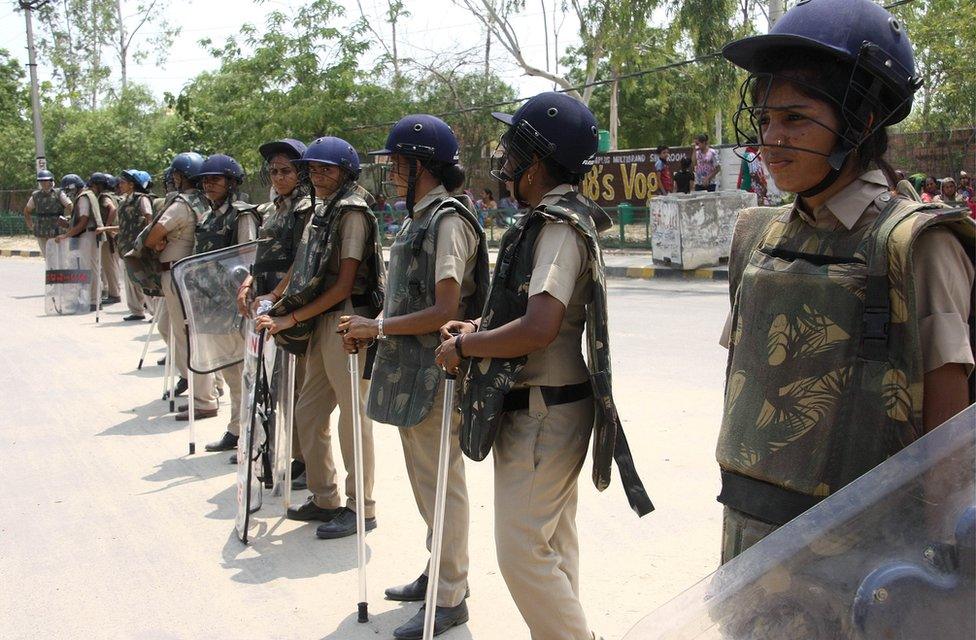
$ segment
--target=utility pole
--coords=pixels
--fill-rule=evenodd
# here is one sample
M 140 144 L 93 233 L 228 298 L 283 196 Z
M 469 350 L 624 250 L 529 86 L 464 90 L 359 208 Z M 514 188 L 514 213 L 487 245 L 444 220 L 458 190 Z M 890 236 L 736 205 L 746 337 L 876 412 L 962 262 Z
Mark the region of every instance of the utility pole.
M 768 5 L 768 16 L 769 28 L 770 30 L 783 15 L 785 11 L 785 0 L 769 0 Z
M 37 72 L 36 55 L 35 51 L 31 12 L 47 4 L 50 0 L 19 0 L 20 7 L 25 14 L 29 62 L 28 64 L 31 82 L 31 95 L 36 157 L 36 171 L 46 170 L 47 166 L 42 125 Z

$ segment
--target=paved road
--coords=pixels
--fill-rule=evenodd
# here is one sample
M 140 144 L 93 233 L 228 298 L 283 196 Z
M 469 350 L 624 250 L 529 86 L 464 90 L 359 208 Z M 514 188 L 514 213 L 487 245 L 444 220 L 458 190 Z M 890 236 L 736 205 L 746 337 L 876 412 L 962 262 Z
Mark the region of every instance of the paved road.
M 284 520 L 279 499 L 270 499 L 258 516 L 262 531 L 248 548 L 232 533 L 235 507 L 234 470 L 223 453 L 186 456 L 186 434 L 160 400 L 162 367 L 135 369 L 147 324 L 122 323 L 123 306 L 111 307 L 98 327 L 92 315 L 47 318 L 43 311 L 41 260 L 10 258 L 0 260 L 0 303 L 4 312 L 0 381 L 6 406 L 0 417 L 0 487 L 0 638 L 176 639 L 285 638 L 333 639 L 385 638 L 417 608 L 382 600 L 382 588 L 415 578 L 425 562 L 424 532 L 407 483 L 399 440 L 392 427 L 376 425 L 378 529 L 368 536 L 371 623 L 356 624 L 356 539 L 326 542 L 314 539 L 314 527 Z M 721 407 L 724 352 L 716 343 L 729 303 L 721 283 L 611 280 L 612 341 L 616 394 L 636 462 L 658 510 L 640 521 L 630 512 L 618 482 L 599 495 L 584 472 L 578 518 L 582 547 L 582 599 L 592 627 L 607 638 L 620 638 L 642 616 L 706 574 L 717 564 L 720 527 L 718 476 L 713 454 Z M 443 636 L 448 640 L 528 637 L 497 569 L 492 539 L 492 494 L 490 462 L 467 464 L 472 511 L 470 624 Z M 224 403 L 220 418 L 198 422 L 198 443 L 219 437 L 229 409 Z M 163 343 L 155 340 L 149 361 L 160 356 Z

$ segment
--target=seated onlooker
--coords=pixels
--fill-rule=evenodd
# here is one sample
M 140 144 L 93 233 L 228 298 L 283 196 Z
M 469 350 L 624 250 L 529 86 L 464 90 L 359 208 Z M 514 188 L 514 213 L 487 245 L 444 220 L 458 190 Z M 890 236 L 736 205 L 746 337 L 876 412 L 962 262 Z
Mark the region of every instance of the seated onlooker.
M 691 171 L 691 159 L 686 157 L 681 159 L 680 164 L 680 169 L 674 173 L 673 177 L 677 192 L 686 193 L 691 193 L 691 185 L 694 179 L 694 175 Z
M 923 202 L 929 203 L 935 201 L 939 194 L 939 186 L 937 180 L 932 176 L 927 176 L 924 181 L 922 191 L 920 195 Z
M 937 200 L 947 204 L 956 203 L 961 203 L 965 202 L 965 199 L 960 197 L 957 191 L 955 179 L 950 176 L 945 178 L 941 182 L 940 193 L 934 198 Z
M 497 208 L 503 210 L 511 212 L 516 212 L 519 208 L 518 204 L 508 191 L 504 190 L 502 193 L 502 199 L 497 203 Z
M 959 196 L 966 200 L 971 200 L 974 196 L 974 192 L 969 175 L 966 171 L 960 171 L 959 175 L 958 190 Z
M 488 188 L 483 189 L 483 196 L 480 202 L 484 210 L 493 210 L 498 208 L 498 204 L 495 200 L 493 196 L 493 192 Z

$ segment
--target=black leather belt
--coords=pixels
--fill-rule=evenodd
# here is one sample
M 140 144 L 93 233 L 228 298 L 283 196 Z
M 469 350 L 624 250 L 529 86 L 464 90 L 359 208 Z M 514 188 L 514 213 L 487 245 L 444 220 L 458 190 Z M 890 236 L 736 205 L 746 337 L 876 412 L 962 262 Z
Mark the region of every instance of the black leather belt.
M 353 308 L 364 307 L 370 306 L 372 298 L 369 294 L 363 294 L 361 295 L 352 295 L 351 298 Z M 345 306 L 345 299 L 343 301 L 326 310 L 324 313 L 330 313 L 342 310 Z
M 590 397 L 592 393 L 592 387 L 589 381 L 576 384 L 557 387 L 551 387 L 543 386 L 539 387 L 543 398 L 547 406 L 552 406 L 571 403 Z M 503 406 L 505 412 L 525 410 L 529 409 L 530 388 L 520 388 L 509 391 L 505 396 Z

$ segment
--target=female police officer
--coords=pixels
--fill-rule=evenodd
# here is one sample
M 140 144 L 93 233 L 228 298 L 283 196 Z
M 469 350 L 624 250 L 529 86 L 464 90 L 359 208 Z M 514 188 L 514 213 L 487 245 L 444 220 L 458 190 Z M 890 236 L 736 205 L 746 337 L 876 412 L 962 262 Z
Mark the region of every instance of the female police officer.
M 436 361 L 452 371 L 463 358 L 474 358 L 463 384 L 461 446 L 467 455 L 482 460 L 494 444 L 495 478 L 495 540 L 500 570 L 533 638 L 591 639 L 579 598 L 578 547 L 576 524 L 577 482 L 592 430 L 594 434 L 594 480 L 600 490 L 608 484 L 611 459 L 615 457 L 632 506 L 640 516 L 653 509 L 633 468 L 611 394 L 606 298 L 598 231 L 611 225 L 606 213 L 575 190 L 597 148 L 598 126 L 591 111 L 565 94 L 549 92 L 531 98 L 514 115 L 493 114 L 509 127 L 502 140 L 503 165 L 500 175 L 519 202 L 531 210 L 514 224 L 502 241 L 491 289 L 480 320 L 445 325 Z M 580 347 L 586 323 L 589 367 Z
M 311 213 L 311 201 L 308 195 L 308 189 L 302 180 L 299 161 L 307 148 L 303 141 L 287 138 L 262 144 L 259 150 L 265 161 L 266 170 L 273 188 L 273 201 L 257 207 L 263 221 L 258 236 L 268 241 L 258 246 L 252 276 L 248 276 L 238 291 L 237 302 L 240 313 L 249 317 L 261 300 L 268 299 L 275 301 L 271 293 L 291 270 L 305 226 Z M 292 435 L 292 456 L 295 461 L 292 468 L 293 488 L 305 488 L 305 470 L 298 438 Z M 295 369 L 295 388 L 300 391 L 304 378 L 304 358 L 297 358 Z M 278 359 L 273 388 L 278 391 L 278 374 L 285 360 Z
M 307 223 L 291 272 L 269 295 L 276 302 L 269 315 L 258 317 L 257 329 L 267 329 L 281 346 L 293 353 L 307 352 L 305 378 L 294 414 L 304 460 L 308 487 L 312 494 L 303 506 L 288 508 L 288 518 L 305 521 L 320 520 L 316 535 L 327 540 L 356 534 L 356 510 L 363 509 L 367 531 L 376 528 L 375 504 L 372 498 L 374 463 L 372 426 L 368 418 L 362 421 L 364 495 L 356 495 L 353 440 L 352 391 L 347 356 L 336 333 L 340 315 L 358 310 L 367 314 L 379 308 L 373 293 L 381 290 L 383 275 L 382 252 L 379 246 L 378 227 L 368 205 L 369 194 L 356 182 L 361 170 L 357 152 L 347 141 L 333 137 L 322 137 L 310 144 L 302 157 L 312 184 L 314 212 Z M 340 496 L 328 416 L 339 405 L 339 444 L 346 472 L 344 507 Z
M 408 474 L 417 505 L 428 527 L 427 546 L 431 544 L 443 402 L 442 370 L 433 362 L 439 328 L 448 321 L 478 315 L 485 298 L 488 281 L 487 247 L 484 235 L 470 204 L 449 196 L 464 183 L 464 171 L 457 165 L 459 144 L 448 124 L 433 116 L 421 114 L 402 117 L 391 130 L 384 149 L 374 154 L 390 156 L 392 180 L 400 196 L 405 198 L 409 214 L 391 250 L 388 293 L 382 317 L 346 317 L 339 326 L 351 340 L 379 339 L 367 410 L 372 419 L 399 427 Z M 466 597 L 468 564 L 468 501 L 461 453 L 455 444 L 450 450 L 443 546 L 439 572 L 435 634 L 467 621 Z M 427 569 L 415 582 L 386 590 L 387 598 L 403 601 L 424 601 L 428 582 Z M 422 638 L 425 612 L 423 608 L 410 620 L 393 632 L 396 638 Z M 457 442 L 458 420 L 454 420 L 452 444 Z
M 725 505 L 722 556 L 725 562 L 968 405 L 967 378 L 974 364 L 968 326 L 972 313 L 974 226 L 962 212 L 949 213 L 939 205 L 923 205 L 891 191 L 894 176 L 882 158 L 887 146 L 886 127 L 908 116 L 920 78 L 916 75 L 912 47 L 899 21 L 870 0 L 811 0 L 790 10 L 767 35 L 747 38 L 725 46 L 724 57 L 750 72 L 736 120 L 740 139 L 754 134 L 777 186 L 799 195 L 790 207 L 741 211 L 736 225 L 730 262 L 731 313 L 725 337 L 729 350 L 724 417 L 717 450 L 722 480 L 721 502 Z

